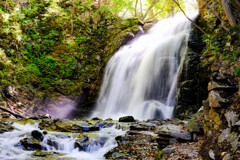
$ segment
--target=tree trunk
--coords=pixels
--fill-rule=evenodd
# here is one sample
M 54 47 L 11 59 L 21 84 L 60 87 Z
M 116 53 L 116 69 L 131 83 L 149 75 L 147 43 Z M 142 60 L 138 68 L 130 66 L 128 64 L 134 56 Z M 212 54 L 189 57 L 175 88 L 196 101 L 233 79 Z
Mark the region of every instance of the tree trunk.
M 224 11 L 231 26 L 235 26 L 236 24 L 235 20 L 233 16 L 230 8 L 227 1 L 225 0 L 221 0 Z
M 142 19 L 143 21 L 145 19 L 150 11 L 159 1 L 160 0 L 153 0 L 152 4 L 151 5 L 146 12 Z
M 137 8 L 138 0 L 136 0 L 135 7 L 135 17 L 137 17 Z

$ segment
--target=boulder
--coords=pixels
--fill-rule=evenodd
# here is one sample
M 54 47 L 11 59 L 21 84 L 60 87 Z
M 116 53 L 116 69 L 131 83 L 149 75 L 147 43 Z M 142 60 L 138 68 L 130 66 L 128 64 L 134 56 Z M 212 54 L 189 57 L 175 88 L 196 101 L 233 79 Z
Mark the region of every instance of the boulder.
M 228 123 L 229 128 L 230 127 L 235 126 L 239 119 L 238 117 L 240 116 L 232 111 L 230 111 L 224 114 L 224 115 Z
M 42 140 L 43 142 L 44 137 L 42 133 L 41 132 L 37 130 L 33 130 L 31 133 L 31 136 L 37 140 L 41 142 Z
M 33 138 L 25 138 L 21 140 L 20 139 L 20 143 L 23 147 L 23 149 L 28 150 L 46 150 L 46 147 L 41 145 L 39 141 Z
M 133 116 L 124 116 L 126 117 L 121 117 L 119 118 L 119 122 L 134 122 L 135 121 Z
M 167 124 L 169 125 L 163 125 L 156 128 L 155 133 L 159 135 L 161 137 L 173 137 L 177 139 L 177 140 L 190 141 L 192 140 L 192 134 L 189 132 L 185 130 L 180 126 L 178 126 L 171 124 Z
M 90 144 L 89 137 L 88 136 L 84 136 L 75 141 L 74 146 L 74 148 L 78 148 L 80 152 L 81 151 L 86 151 L 89 144 Z
M 12 131 L 14 128 L 14 127 L 10 125 L 0 121 L 0 134 L 6 132 Z
M 228 100 L 221 97 L 218 91 L 211 90 L 213 91 L 210 91 L 209 95 L 208 99 L 209 97 L 209 106 L 212 107 L 222 107 L 224 103 L 227 103 L 228 101 Z

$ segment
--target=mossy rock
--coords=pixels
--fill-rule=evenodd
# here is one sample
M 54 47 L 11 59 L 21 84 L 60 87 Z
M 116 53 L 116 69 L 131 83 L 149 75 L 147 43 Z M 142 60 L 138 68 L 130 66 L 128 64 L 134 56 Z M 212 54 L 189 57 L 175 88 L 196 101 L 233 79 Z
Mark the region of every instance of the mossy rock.
M 14 127 L 6 123 L 2 122 L 0 122 L 0 134 L 6 132 L 8 132 L 14 130 Z

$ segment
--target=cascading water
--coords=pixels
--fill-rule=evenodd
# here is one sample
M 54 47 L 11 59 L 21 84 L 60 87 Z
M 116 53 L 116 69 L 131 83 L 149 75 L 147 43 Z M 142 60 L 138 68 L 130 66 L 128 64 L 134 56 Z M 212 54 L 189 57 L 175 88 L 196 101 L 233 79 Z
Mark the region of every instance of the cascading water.
M 141 36 L 135 39 L 129 44 L 124 46 L 118 51 L 114 55 L 110 60 L 107 65 L 96 109 L 91 117 L 110 118 L 115 119 L 125 115 L 131 115 L 138 119 L 164 118 L 163 119 L 172 117 L 175 104 L 175 99 L 178 73 L 181 67 L 181 60 L 187 50 L 187 44 L 189 35 L 191 28 L 191 22 L 182 15 L 178 15 L 173 18 L 169 18 L 161 21 L 151 28 L 148 33 Z

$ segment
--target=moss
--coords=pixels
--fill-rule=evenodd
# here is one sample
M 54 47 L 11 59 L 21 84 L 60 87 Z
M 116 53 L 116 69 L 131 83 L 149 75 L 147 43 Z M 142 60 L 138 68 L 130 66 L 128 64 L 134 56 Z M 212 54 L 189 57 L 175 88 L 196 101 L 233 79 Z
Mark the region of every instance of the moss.
M 164 158 L 164 150 L 161 150 L 158 154 L 156 158 L 158 160 L 160 160 Z
M 119 21 L 107 10 L 96 10 L 91 0 L 87 3 L 77 0 L 74 14 L 71 13 L 72 2 L 59 0 L 58 4 L 54 1 L 34 0 L 30 0 L 28 4 L 24 4 L 22 8 L 18 11 L 14 11 L 14 7 L 11 7 L 6 10 L 0 11 L 0 24 L 1 28 L 0 41 L 0 45 L 5 47 L 0 49 L 0 85 L 10 85 L 19 86 L 34 97 L 43 98 L 52 98 L 60 96 L 58 95 L 78 96 L 84 87 L 90 88 L 91 96 L 96 97 L 101 81 L 104 66 L 111 56 L 121 45 L 121 41 L 125 35 L 127 30 L 136 30 L 139 19 L 131 19 Z M 9 19 L 4 19 L 4 13 L 9 13 Z

